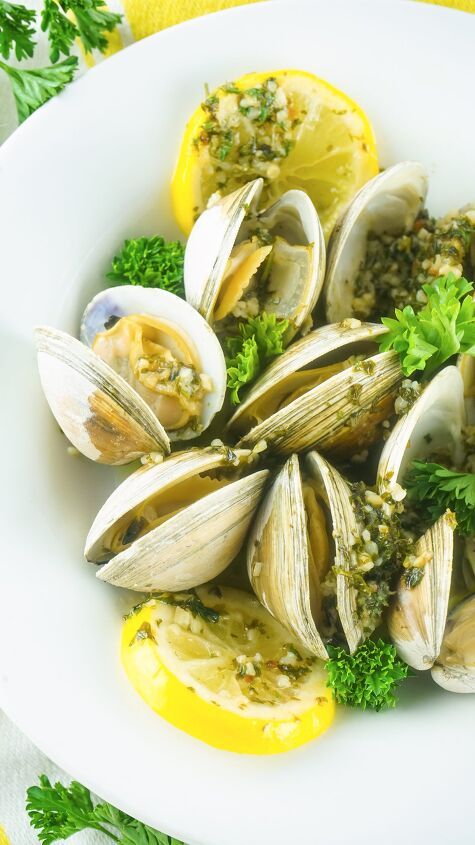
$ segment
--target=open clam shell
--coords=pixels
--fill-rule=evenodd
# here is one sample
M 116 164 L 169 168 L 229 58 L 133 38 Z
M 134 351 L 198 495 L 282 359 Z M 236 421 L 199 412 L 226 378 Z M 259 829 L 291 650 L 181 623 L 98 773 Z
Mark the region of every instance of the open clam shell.
M 326 317 L 330 323 L 353 316 L 354 281 L 365 257 L 368 232 L 399 235 L 410 229 L 424 204 L 428 186 L 428 174 L 419 162 L 403 161 L 387 169 L 364 185 L 357 194 L 334 230 L 330 242 L 324 292 Z
M 184 300 L 164 290 L 125 285 L 107 289 L 96 295 L 86 308 L 81 323 L 81 340 L 89 346 L 128 382 L 150 406 L 163 425 L 171 441 L 195 438 L 205 429 L 222 406 L 226 388 L 226 365 L 219 341 L 206 321 Z
M 141 468 L 121 484 L 112 494 L 99 512 L 88 534 L 85 551 L 86 559 L 97 562 L 109 561 L 98 573 L 98 578 L 118 586 L 140 591 L 189 589 L 210 580 L 224 570 L 240 550 L 253 515 L 258 504 L 268 476 L 268 470 L 255 471 L 240 478 L 236 476 L 236 462 L 243 470 L 250 452 L 208 448 L 176 453 L 159 465 Z
M 391 492 L 395 485 L 404 483 L 404 477 L 409 466 L 414 459 L 421 460 L 440 453 L 448 454 L 450 458 L 457 466 L 463 458 L 463 448 L 461 444 L 461 431 L 466 419 L 465 415 L 463 381 L 458 369 L 454 366 L 448 366 L 439 372 L 425 388 L 410 410 L 396 424 L 384 447 L 378 466 L 378 486 L 381 490 Z
M 452 513 L 448 510 L 419 540 L 415 548 L 416 559 L 423 567 L 423 577 L 415 587 L 408 586 L 403 575 L 398 584 L 395 599 L 388 612 L 387 622 L 390 635 L 399 653 L 408 665 L 416 669 L 422 670 L 430 668 L 437 658 L 441 649 L 447 615 L 454 553 L 454 531 L 456 523 Z
M 475 596 L 474 594 L 457 605 L 449 614 L 441 647 L 436 663 L 432 668 L 432 677 L 437 684 L 447 690 L 459 693 L 475 693 Z
M 343 477 L 314 451 L 307 457 L 304 473 L 300 471 L 298 456 L 292 455 L 279 473 L 258 512 L 248 542 L 248 573 L 253 589 L 266 608 L 313 653 L 324 659 L 328 656 L 324 642 L 325 637 L 331 634 L 334 623 L 327 618 L 323 583 L 333 566 L 346 571 L 357 563 L 352 548 L 355 541 L 357 526 L 351 502 L 349 489 Z M 349 579 L 340 573 L 336 575 L 336 611 L 351 651 L 355 650 L 364 636 L 356 615 L 356 595 Z
M 393 401 L 402 378 L 398 356 L 392 352 L 374 354 L 377 350 L 377 338 L 385 331 L 384 327 L 352 320 L 318 329 L 296 342 L 269 367 L 254 385 L 227 425 L 233 433 L 242 434 L 239 446 L 248 447 L 264 439 L 273 450 L 282 454 L 304 451 L 313 448 L 338 456 L 355 453 L 371 444 L 380 435 L 379 424 L 391 414 Z M 369 356 L 363 361 L 352 361 L 353 355 Z
M 253 316 L 264 311 L 289 320 L 286 343 L 296 334 L 312 312 L 322 287 L 325 271 L 325 243 L 318 216 L 309 197 L 300 190 L 289 190 L 269 208 L 257 214 L 256 205 L 262 189 L 262 179 L 257 179 L 208 208 L 198 219 L 188 241 L 185 256 L 185 285 L 187 300 L 219 331 L 226 321 Z M 257 270 L 266 261 L 266 280 L 255 284 Z
M 170 448 L 167 434 L 154 414 L 141 397 L 110 367 L 82 343 L 66 333 L 46 327 L 38 327 L 35 332 L 40 378 L 44 393 L 55 418 L 66 436 L 83 455 L 97 462 L 116 465 L 130 462 L 149 452 L 155 451 L 167 454 Z

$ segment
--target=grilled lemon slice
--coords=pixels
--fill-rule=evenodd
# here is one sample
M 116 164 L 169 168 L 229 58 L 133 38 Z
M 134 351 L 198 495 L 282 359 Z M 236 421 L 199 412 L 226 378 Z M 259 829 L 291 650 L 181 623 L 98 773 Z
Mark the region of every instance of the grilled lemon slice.
M 323 664 L 295 643 L 287 631 L 264 609 L 253 595 L 231 588 L 203 587 L 192 593 L 162 594 L 140 606 L 125 620 L 122 639 L 122 658 L 129 680 L 145 701 L 162 717 L 186 732 L 217 748 L 243 753 L 262 754 L 283 752 L 309 741 L 326 729 L 333 719 L 334 704 L 326 685 L 326 676 Z
M 367 117 L 358 105 L 330 84 L 304 71 L 282 70 L 247 74 L 236 81 L 219 87 L 197 108 L 186 127 L 172 184 L 172 198 L 176 219 L 183 231 L 188 234 L 196 217 L 205 207 L 211 195 L 218 191 L 222 194 L 229 193 L 250 180 L 262 176 L 265 183 L 261 203 L 265 207 L 291 187 L 307 191 L 317 209 L 327 238 L 338 217 L 359 188 L 379 171 L 373 131 Z

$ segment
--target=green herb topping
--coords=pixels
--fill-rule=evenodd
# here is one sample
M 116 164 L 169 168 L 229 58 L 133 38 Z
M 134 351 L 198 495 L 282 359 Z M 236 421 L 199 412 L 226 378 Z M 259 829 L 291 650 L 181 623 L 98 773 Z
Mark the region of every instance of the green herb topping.
M 268 362 L 284 351 L 284 336 L 290 322 L 285 319 L 278 319 L 275 314 L 262 314 L 238 325 L 239 335 L 226 338 L 225 342 L 228 379 L 228 386 L 233 404 L 238 404 L 241 400 L 239 392 L 244 385 L 248 384 L 258 376 Z
M 368 708 L 378 711 L 386 707 L 394 707 L 397 700 L 394 693 L 397 686 L 408 674 L 408 667 L 398 656 L 394 645 L 380 641 L 366 640 L 352 656 L 340 646 L 328 646 L 329 659 L 326 664 L 328 676 L 328 685 L 332 690 L 337 702 L 351 707 Z
M 39 840 L 44 845 L 50 845 L 57 841 L 66 839 L 74 834 L 84 830 L 94 830 L 99 831 L 120 845 L 184 845 L 179 840 L 162 833 L 140 822 L 105 801 L 94 805 L 89 790 L 74 780 L 68 787 L 58 782 L 53 786 L 45 774 L 39 777 L 39 785 L 32 786 L 27 791 L 26 810 L 29 816 L 31 825 L 35 830 Z
M 117 284 L 129 284 L 161 288 L 184 298 L 184 257 L 185 247 L 179 242 L 167 242 L 159 236 L 149 238 L 143 237 L 136 239 L 126 240 L 120 254 L 114 257 L 111 271 L 106 275 L 109 279 Z
M 406 480 L 409 500 L 416 504 L 418 509 L 431 524 L 448 509 L 454 512 L 459 532 L 466 536 L 475 533 L 475 473 L 454 471 L 437 463 L 413 461 Z
M 194 591 L 186 593 L 153 593 L 151 597 L 163 603 L 189 610 L 192 615 L 201 618 L 207 622 L 215 623 L 219 621 L 220 617 L 220 613 L 214 609 L 204 605 Z
M 382 318 L 382 323 L 390 330 L 379 340 L 382 352 L 393 348 L 400 356 L 403 372 L 408 376 L 417 370 L 423 370 L 426 376 L 431 375 L 446 361 L 456 354 L 462 352 L 475 356 L 475 304 L 472 298 L 474 286 L 464 278 L 456 278 L 454 274 L 450 273 L 437 279 L 431 284 L 424 285 L 423 290 L 427 297 L 427 304 L 416 314 L 411 306 L 406 306 L 403 310 L 395 309 L 396 318 Z

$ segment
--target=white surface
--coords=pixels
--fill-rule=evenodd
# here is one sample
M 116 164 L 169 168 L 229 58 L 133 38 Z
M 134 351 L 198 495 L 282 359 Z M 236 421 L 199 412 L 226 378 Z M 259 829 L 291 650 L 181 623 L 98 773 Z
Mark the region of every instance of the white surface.
M 469 812 L 473 793 L 474 699 L 468 696 L 451 696 L 422 678 L 409 681 L 397 711 L 381 714 L 341 714 L 334 728 L 319 741 L 284 756 L 259 759 L 219 753 L 184 735 L 155 717 L 128 686 L 120 668 L 118 650 L 121 613 L 130 604 L 127 595 L 94 579 L 94 571 L 81 561 L 86 529 L 119 473 L 67 456 L 64 442 L 40 394 L 31 337 L 32 325 L 47 322 L 73 331 L 86 301 L 103 285 L 102 273 L 123 237 L 150 233 L 177 234 L 170 217 L 168 183 L 185 119 L 202 95 L 202 82 L 214 84 L 251 70 L 298 65 L 324 76 L 356 98 L 373 118 L 383 165 L 404 158 L 420 158 L 431 171 L 430 207 L 438 212 L 474 199 L 472 79 L 475 17 L 424 5 L 334 0 L 291 2 L 245 7 L 195 21 L 153 37 L 107 61 L 30 119 L 0 150 L 0 191 L 2 448 L 0 594 L 0 705 L 49 757 L 102 796 L 136 816 L 195 845 L 278 845 L 322 841 L 332 845 L 446 843 L 465 845 L 474 840 Z
M 53 784 L 58 780 L 66 784 L 69 780 L 68 775 L 60 770 L 42 754 L 14 724 L 0 710 L 0 822 L 2 827 L 13 845 L 38 845 L 38 838 L 29 823 L 29 818 L 25 809 L 25 798 L 27 788 L 37 783 L 39 774 L 45 773 Z M 110 845 L 110 839 L 101 833 L 88 830 L 77 834 L 73 845 Z

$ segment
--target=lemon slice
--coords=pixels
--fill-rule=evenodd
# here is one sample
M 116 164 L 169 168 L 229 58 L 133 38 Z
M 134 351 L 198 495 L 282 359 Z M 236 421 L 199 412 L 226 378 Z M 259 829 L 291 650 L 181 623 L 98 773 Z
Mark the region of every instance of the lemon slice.
M 226 194 L 260 175 L 265 181 L 261 204 L 264 208 L 288 189 L 298 188 L 307 192 L 316 206 L 327 239 L 340 214 L 360 187 L 379 172 L 373 131 L 368 119 L 359 106 L 327 82 L 303 71 L 282 70 L 248 74 L 215 90 L 194 113 L 187 125 L 172 182 L 172 200 L 177 223 L 187 235 L 196 218 L 216 191 Z
M 282 752 L 296 747 L 314 738 L 327 728 L 334 716 L 334 703 L 326 685 L 326 675 L 323 664 L 294 642 L 288 632 L 274 620 L 253 595 L 231 588 L 201 587 L 194 593 L 166 594 L 160 599 L 154 598 L 142 605 L 125 621 L 122 639 L 122 660 L 129 679 L 142 698 L 159 714 L 178 728 L 217 748 L 243 753 L 262 754 Z

